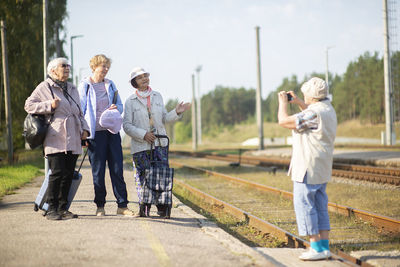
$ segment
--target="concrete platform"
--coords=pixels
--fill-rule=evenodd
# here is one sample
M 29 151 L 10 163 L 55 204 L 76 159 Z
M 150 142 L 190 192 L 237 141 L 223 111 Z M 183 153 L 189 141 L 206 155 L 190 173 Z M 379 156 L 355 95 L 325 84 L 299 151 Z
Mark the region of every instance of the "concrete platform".
M 0 203 L 0 266 L 164 266 L 318 266 L 345 266 L 341 263 L 333 260 L 314 262 L 302 262 L 296 258 L 305 250 L 301 249 L 269 249 L 248 247 L 222 230 L 216 225 L 175 199 L 171 220 L 160 219 L 152 208 L 151 218 L 115 216 L 117 206 L 114 200 L 108 173 L 106 177 L 108 193 L 105 217 L 94 217 L 96 207 L 92 201 L 94 197 L 91 173 L 86 161 L 82 170 L 83 180 L 70 210 L 79 215 L 78 219 L 59 221 L 48 221 L 38 212 L 33 212 L 33 202 L 44 177 L 39 177 L 30 184 L 16 191 L 16 194 L 5 196 Z M 132 172 L 126 169 L 125 178 L 127 184 L 130 203 L 128 207 L 137 212 L 138 208 L 136 192 L 134 188 Z
M 354 164 L 371 164 L 379 166 L 388 167 L 400 168 L 400 151 L 396 150 L 391 150 L 387 151 L 375 149 L 353 149 L 335 148 L 334 153 L 334 161 L 346 162 Z M 267 147 L 266 149 L 257 151 L 252 151 L 250 155 L 261 156 L 273 156 L 289 158 L 291 157 L 292 149 L 288 147 L 286 148 L 281 148 Z

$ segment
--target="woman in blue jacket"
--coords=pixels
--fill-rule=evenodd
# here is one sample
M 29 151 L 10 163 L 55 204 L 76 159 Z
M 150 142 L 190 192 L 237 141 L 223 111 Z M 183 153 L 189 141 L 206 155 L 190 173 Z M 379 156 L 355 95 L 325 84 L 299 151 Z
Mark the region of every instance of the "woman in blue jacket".
M 113 129 L 107 128 L 101 122 L 100 118 L 104 111 L 117 109 L 121 115 L 123 111 L 123 106 L 115 85 L 111 80 L 105 78 L 111 65 L 111 60 L 104 55 L 100 54 L 93 57 L 90 61 L 90 66 L 93 72 L 92 76 L 85 78 L 80 84 L 78 88 L 80 96 L 82 111 L 90 128 L 90 135 L 88 138 L 88 151 L 89 159 L 91 164 L 95 195 L 94 201 L 97 205 L 96 216 L 105 216 L 104 208 L 106 201 L 105 172 L 105 166 L 107 161 L 109 169 L 114 195 L 117 200 L 118 207 L 117 214 L 128 216 L 133 216 L 134 212 L 127 208 L 128 201 L 126 185 L 123 175 L 123 157 L 119 130 L 121 126 L 116 126 L 117 130 Z M 117 100 L 113 103 L 115 94 Z

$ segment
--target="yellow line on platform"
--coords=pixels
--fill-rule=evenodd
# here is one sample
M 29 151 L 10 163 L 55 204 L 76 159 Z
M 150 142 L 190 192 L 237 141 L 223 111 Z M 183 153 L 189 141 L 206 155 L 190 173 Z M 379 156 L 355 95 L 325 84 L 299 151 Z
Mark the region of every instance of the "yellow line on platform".
M 146 220 L 141 220 L 142 227 L 145 229 L 146 236 L 149 241 L 150 245 L 156 256 L 158 260 L 160 266 L 164 266 L 167 267 L 171 266 L 170 258 L 169 257 L 165 251 L 163 246 L 158 238 L 153 232 L 149 224 Z

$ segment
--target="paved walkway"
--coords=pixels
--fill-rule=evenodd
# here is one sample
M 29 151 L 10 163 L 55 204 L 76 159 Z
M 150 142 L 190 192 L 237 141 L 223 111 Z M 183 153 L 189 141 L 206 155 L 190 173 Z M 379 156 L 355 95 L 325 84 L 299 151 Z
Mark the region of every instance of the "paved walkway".
M 301 262 L 297 258 L 303 249 L 256 249 L 248 247 L 222 230 L 202 216 L 196 213 L 175 199 L 171 220 L 158 219 L 153 208 L 150 218 L 115 216 L 117 207 L 112 193 L 108 173 L 106 176 L 108 192 L 105 217 L 94 217 L 96 207 L 92 200 L 94 196 L 90 170 L 86 162 L 82 168 L 83 180 L 70 210 L 75 213 L 79 214 L 79 218 L 65 221 L 48 221 L 38 212 L 33 212 L 33 203 L 44 177 L 38 178 L 12 195 L 5 196 L 0 203 L 0 266 L 159 266 L 313 266 L 344 266 L 337 261 Z M 130 202 L 129 208 L 138 211 L 137 197 L 133 182 L 131 171 L 125 169 L 125 179 L 127 183 Z

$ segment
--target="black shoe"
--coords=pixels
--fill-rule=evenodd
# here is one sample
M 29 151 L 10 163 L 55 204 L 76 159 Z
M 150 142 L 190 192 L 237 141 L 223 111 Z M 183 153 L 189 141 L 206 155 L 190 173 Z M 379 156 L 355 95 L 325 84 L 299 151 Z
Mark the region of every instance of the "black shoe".
M 157 214 L 161 217 L 165 217 L 166 216 L 166 212 L 164 211 L 157 211 Z
M 61 220 L 62 218 L 60 214 L 56 211 L 51 211 L 47 212 L 45 216 L 47 218 L 45 219 L 52 220 Z
M 152 204 L 140 204 L 139 215 L 141 217 L 149 217 L 150 215 L 149 216 L 151 205 Z
M 157 213 L 159 216 L 164 217 L 166 213 L 165 210 L 166 212 L 166 206 L 162 204 L 158 204 L 157 206 L 156 204 L 157 209 Z
M 170 205 L 167 205 L 165 212 L 165 214 L 164 218 L 166 219 L 170 219 L 171 217 L 172 204 L 168 204 Z
M 65 219 L 63 220 L 78 218 L 78 215 L 76 214 L 71 213 L 73 212 L 67 211 L 62 211 L 60 212 L 62 219 Z

